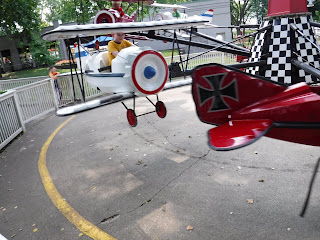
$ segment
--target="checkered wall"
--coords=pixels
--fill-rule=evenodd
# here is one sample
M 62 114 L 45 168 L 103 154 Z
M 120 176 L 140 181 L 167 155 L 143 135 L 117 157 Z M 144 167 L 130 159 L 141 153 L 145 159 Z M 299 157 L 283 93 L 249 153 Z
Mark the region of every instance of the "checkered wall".
M 312 66 L 316 68 L 319 68 L 320 64 L 319 63 L 319 53 L 315 47 L 312 44 L 302 37 L 295 33 L 297 38 L 296 48 L 298 57 L 297 59 L 302 62 L 305 62 Z M 295 23 L 298 29 L 307 37 L 314 43 L 316 43 L 316 42 L 313 31 L 310 25 L 309 20 L 309 16 L 305 16 L 303 17 L 297 18 L 295 19 Z M 309 83 L 316 81 L 316 78 L 307 73 L 303 70 L 299 70 L 299 77 L 301 78 L 305 78 L 306 80 L 305 81 Z
M 257 62 L 261 60 L 262 50 L 263 50 L 263 46 L 265 42 L 266 31 L 258 33 L 255 37 L 255 39 L 251 48 L 251 55 L 248 61 L 249 62 Z M 247 72 L 253 74 L 259 74 L 259 66 L 255 67 L 251 67 L 247 69 Z M 265 27 L 270 24 L 269 21 L 265 21 L 260 25 L 260 29 L 261 28 Z
M 314 67 L 319 68 L 319 53 L 314 46 L 304 38 L 300 36 L 290 28 L 290 23 L 294 23 L 301 32 L 313 42 L 316 43 L 313 32 L 309 22 L 309 16 L 300 16 L 293 18 L 286 17 L 278 18 L 263 23 L 262 28 L 272 23 L 272 29 L 257 34 L 251 50 L 251 56 L 248 62 L 254 62 L 262 60 L 266 60 L 266 65 L 258 67 L 250 68 L 246 71 L 252 74 L 258 74 L 274 81 L 290 84 L 292 84 L 303 81 L 310 83 L 317 80 L 303 70 L 300 70 L 291 64 L 292 57 L 309 64 Z

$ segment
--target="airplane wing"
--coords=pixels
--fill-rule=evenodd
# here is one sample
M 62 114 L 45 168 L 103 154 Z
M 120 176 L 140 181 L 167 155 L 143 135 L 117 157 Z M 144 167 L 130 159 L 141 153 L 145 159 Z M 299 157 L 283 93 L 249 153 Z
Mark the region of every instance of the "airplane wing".
M 158 3 L 154 3 L 150 5 L 154 7 L 166 8 L 170 8 L 185 9 L 190 9 L 186 7 L 181 5 L 171 4 L 164 4 Z
M 262 136 L 266 134 L 272 127 L 273 122 L 270 120 L 263 120 L 258 119 L 254 120 L 241 120 L 229 121 L 229 122 L 212 129 L 208 131 L 209 142 L 209 146 L 215 150 L 222 151 L 231 150 L 243 147 L 252 143 L 257 140 Z
M 197 16 L 186 19 L 180 19 L 157 21 L 141 22 L 119 23 L 107 23 L 95 24 L 77 25 L 61 26 L 57 28 L 43 34 L 42 37 L 44 40 L 53 41 L 59 39 L 66 39 L 70 38 L 90 36 L 103 35 L 110 34 L 114 32 L 122 32 L 127 33 L 141 31 L 155 30 L 178 29 L 186 27 L 193 27 L 203 25 L 208 22 L 201 17 Z

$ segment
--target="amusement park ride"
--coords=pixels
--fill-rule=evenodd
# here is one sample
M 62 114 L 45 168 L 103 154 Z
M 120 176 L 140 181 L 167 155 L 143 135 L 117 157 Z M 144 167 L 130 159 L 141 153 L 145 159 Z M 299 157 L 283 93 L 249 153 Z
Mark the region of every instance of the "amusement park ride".
M 218 126 L 208 131 L 209 145 L 213 150 L 231 150 L 243 147 L 250 144 L 264 136 L 291 142 L 316 146 L 320 146 L 320 49 L 316 42 L 313 28 L 319 28 L 320 24 L 311 21 L 311 17 L 308 12 L 306 0 L 284 0 L 280 2 L 273 0 L 269 0 L 268 16 L 255 33 L 255 39 L 250 50 L 225 42 L 195 31 L 196 28 L 207 25 L 209 21 L 199 16 L 190 18 L 144 22 L 126 22 L 116 21 L 112 24 L 106 23 L 59 27 L 41 36 L 46 40 L 68 39 L 77 38 L 78 42 L 82 36 L 91 36 L 106 35 L 115 32 L 130 33 L 156 40 L 169 41 L 179 44 L 201 47 L 207 49 L 228 52 L 248 57 L 248 62 L 226 66 L 213 63 L 197 66 L 192 72 L 192 93 L 199 119 L 203 122 Z M 127 93 L 131 97 L 158 94 L 164 87 L 172 69 L 168 67 L 161 54 L 149 48 L 130 47 L 121 51 L 112 63 L 111 72 L 106 72 L 105 68 L 107 64 L 106 53 L 102 51 L 90 56 L 79 44 L 76 48 L 76 57 L 80 57 L 81 61 L 77 61 L 78 67 L 85 75 L 90 85 L 106 92 L 115 93 Z M 155 30 L 176 30 L 182 29 L 190 34 L 190 41 L 178 39 L 176 33 L 174 38 L 156 35 Z M 155 106 L 158 116 L 162 118 L 166 116 L 166 107 L 160 100 L 155 104 L 148 99 Z M 123 104 L 127 109 L 127 118 L 131 126 L 136 126 L 137 120 L 134 108 L 130 110 Z M 220 46 L 191 41 L 192 35 L 196 35 L 219 44 Z M 320 158 L 312 178 L 307 198 L 301 216 L 305 213 L 314 179 L 320 162 Z M 77 110 L 81 111 L 93 108 L 88 104 Z M 71 111 L 64 111 L 64 115 L 74 113 L 74 108 L 69 107 Z M 99 102 L 91 105 L 96 107 L 104 103 Z M 180 60 L 179 66 L 183 66 L 184 61 Z
M 231 150 L 245 146 L 264 136 L 297 143 L 320 146 L 320 86 L 310 84 L 319 83 L 320 74 L 319 67 L 320 49 L 317 44 L 312 27 L 319 27 L 320 25 L 311 21 L 306 0 L 286 0 L 279 2 L 270 0 L 267 18 L 255 33 L 255 39 L 250 50 L 213 38 L 193 30 L 198 27 L 204 26 L 209 22 L 199 16 L 181 19 L 145 22 L 110 23 L 93 24 L 59 27 L 42 35 L 43 39 L 48 40 L 79 38 L 83 36 L 94 36 L 110 34 L 114 32 L 131 33 L 153 39 L 173 42 L 233 53 L 249 57 L 248 62 L 229 66 L 225 66 L 213 63 L 196 67 L 192 73 L 192 93 L 198 115 L 201 121 L 218 126 L 208 131 L 210 147 L 216 150 Z M 161 54 L 149 48 L 130 47 L 121 51 L 117 57 L 113 60 L 110 73 L 105 71 L 107 61 L 105 52 L 97 53 L 91 56 L 82 49 L 79 44 L 76 49 L 82 60 L 77 62 L 79 69 L 83 71 L 90 85 L 106 92 L 115 93 L 129 93 L 133 96 L 146 96 L 159 93 L 165 85 L 169 74 L 167 65 Z M 190 29 L 190 41 L 154 35 L 155 30 L 178 29 L 186 29 Z M 191 34 L 197 34 L 202 37 L 220 44 L 219 46 L 191 41 Z M 135 126 L 137 121 L 134 108 L 130 110 L 124 105 L 127 109 L 127 117 L 130 125 Z M 155 105 L 157 114 L 161 117 L 165 117 L 166 111 L 164 104 L 159 100 Z

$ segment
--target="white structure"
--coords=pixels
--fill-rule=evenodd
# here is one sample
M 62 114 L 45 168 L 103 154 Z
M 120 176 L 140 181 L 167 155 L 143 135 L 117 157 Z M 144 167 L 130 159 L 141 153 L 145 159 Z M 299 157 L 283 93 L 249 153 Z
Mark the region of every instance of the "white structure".
M 200 15 L 209 9 L 213 9 L 213 17 L 212 24 L 220 26 L 231 26 L 230 0 L 203 0 L 199 1 L 192 2 L 180 4 L 183 6 L 187 7 L 186 14 L 190 17 L 194 15 Z M 213 37 L 218 37 L 219 40 L 230 41 L 232 40 L 232 32 L 230 28 L 202 28 L 197 31 Z M 161 41 L 152 40 L 154 41 L 139 41 L 139 46 L 148 46 L 156 50 L 164 50 L 172 48 L 172 43 L 168 42 L 164 43 Z M 213 42 L 197 37 L 193 37 L 192 40 L 194 41 L 211 44 Z M 201 48 L 191 47 L 191 52 L 200 52 L 204 50 Z M 158 9 L 162 12 L 172 11 L 172 9 L 167 8 L 163 9 Z M 181 45 L 182 48 L 186 49 L 188 46 Z M 144 21 L 148 21 L 147 17 Z

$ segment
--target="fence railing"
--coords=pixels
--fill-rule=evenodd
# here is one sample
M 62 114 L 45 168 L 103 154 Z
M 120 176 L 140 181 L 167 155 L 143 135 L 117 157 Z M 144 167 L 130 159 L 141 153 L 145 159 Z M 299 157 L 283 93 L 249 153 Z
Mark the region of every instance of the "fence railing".
M 69 73 L 59 75 L 56 84 L 53 79 L 47 78 L 31 78 L 8 80 L 4 80 L 0 81 L 0 91 L 8 91 L 5 93 L 0 95 L 0 150 L 20 133 L 25 130 L 25 124 L 46 114 L 59 108 L 60 106 L 75 102 L 78 98 L 80 101 L 82 97 L 79 85 L 80 80 L 82 86 L 82 80 L 79 75 L 79 81 L 76 76 Z M 203 64 L 214 62 L 217 63 L 228 64 L 236 62 L 236 58 L 234 55 L 220 52 L 210 52 L 198 57 L 190 60 L 188 64 L 188 69 L 192 69 L 196 66 Z M 83 83 L 86 99 L 90 99 L 105 94 L 93 88 L 89 85 L 84 76 Z M 174 56 L 174 62 L 180 62 L 180 56 Z M 167 57 L 166 60 L 169 65 L 171 62 L 171 57 Z M 182 55 L 182 60 L 186 59 L 188 55 Z M 189 57 L 193 57 L 199 54 L 190 54 Z
M 74 75 L 72 80 L 70 72 L 69 74 L 64 74 L 58 77 L 57 81 L 58 86 L 53 79 L 49 78 L 42 80 L 35 81 L 31 80 L 29 84 L 23 85 L 26 81 L 20 81 L 21 86 L 7 91 L 6 93 L 0 95 L 0 150 L 5 146 L 20 133 L 25 130 L 25 124 L 44 115 L 57 109 L 61 106 L 75 101 L 75 99 L 81 99 L 81 93 L 78 81 Z M 90 99 L 103 94 L 103 93 L 89 86 L 84 77 L 85 99 Z
M 4 80 L 0 80 L 0 91 L 5 91 L 7 90 L 16 88 L 21 86 L 26 85 L 39 81 L 43 80 L 49 77 L 47 76 L 42 76 L 38 77 L 22 78 L 16 79 Z
M 212 51 L 207 53 L 206 53 L 197 57 L 195 57 L 202 53 L 194 53 L 189 55 L 189 58 L 194 58 L 190 60 L 188 62 L 187 70 L 191 70 L 197 66 L 200 65 L 209 63 L 230 64 L 236 63 L 236 55 L 228 53 L 225 53 L 216 51 Z M 182 61 L 186 61 L 182 64 L 186 65 L 186 62 L 188 55 L 186 54 L 182 55 L 181 56 Z M 173 57 L 173 61 L 176 62 L 180 62 L 180 56 L 178 55 Z M 165 59 L 168 65 L 171 63 L 171 57 L 166 57 Z
M 16 92 L 15 90 L 9 90 L 8 92 L 0 95 L 0 149 L 1 149 L 5 146 L 20 133 L 25 130 L 25 126 L 21 117 L 21 112 L 18 104 Z

